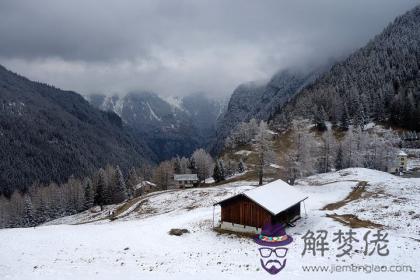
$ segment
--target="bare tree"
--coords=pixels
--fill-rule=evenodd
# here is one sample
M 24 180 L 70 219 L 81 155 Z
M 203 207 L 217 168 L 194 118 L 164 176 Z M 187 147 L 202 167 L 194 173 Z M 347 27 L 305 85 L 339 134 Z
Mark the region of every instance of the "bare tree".
M 305 176 L 310 175 L 315 173 L 315 168 L 316 158 L 314 155 L 318 147 L 318 145 L 314 137 L 305 127 L 306 123 L 301 124 L 297 122 L 293 124 L 293 132 L 291 136 L 292 139 L 289 153 L 286 156 L 286 163 L 289 175 L 289 181 L 292 185 L 296 179 Z
M 155 169 L 153 179 L 156 184 L 163 190 L 167 190 L 170 185 L 172 185 L 174 172 L 173 165 L 171 161 L 165 161 L 161 163 L 160 163 L 158 167 Z
M 321 138 L 320 154 L 319 161 L 319 170 L 320 172 L 325 173 L 331 171 L 331 170 L 334 165 L 335 158 L 336 156 L 337 146 L 337 142 L 335 138 L 331 129 L 329 129 L 325 132 L 324 132 Z
M 212 175 L 214 164 L 214 162 L 211 156 L 203 149 L 198 149 L 193 153 L 192 158 L 195 164 L 196 172 L 197 170 L 197 175 L 200 181 L 204 181 L 205 183 L 205 179 L 210 177 Z
M 261 121 L 259 125 L 258 130 L 255 141 L 256 141 L 255 146 L 258 158 L 257 166 L 257 170 L 259 182 L 259 185 L 262 185 L 263 182 L 264 168 L 269 162 L 268 158 L 270 157 L 273 152 L 272 149 L 272 144 L 271 135 L 266 122 Z

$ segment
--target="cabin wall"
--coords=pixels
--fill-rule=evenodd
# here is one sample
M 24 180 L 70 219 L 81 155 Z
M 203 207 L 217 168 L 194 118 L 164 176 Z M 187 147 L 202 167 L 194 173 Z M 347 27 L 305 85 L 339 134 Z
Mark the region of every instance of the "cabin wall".
M 272 217 L 272 223 L 275 224 L 284 224 L 291 221 L 296 217 L 300 217 L 301 210 L 300 203 L 297 204 L 282 212 L 277 215 Z
M 260 228 L 265 224 L 271 222 L 271 214 L 266 210 L 257 204 L 245 197 L 240 196 L 221 204 L 221 218 L 222 222 L 226 222 L 243 225 L 251 226 L 255 227 Z

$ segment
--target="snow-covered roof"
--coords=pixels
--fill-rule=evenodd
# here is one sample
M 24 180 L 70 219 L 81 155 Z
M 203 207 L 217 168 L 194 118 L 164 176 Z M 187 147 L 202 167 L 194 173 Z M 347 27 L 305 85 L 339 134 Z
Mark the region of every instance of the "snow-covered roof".
M 283 211 L 304 200 L 308 198 L 308 196 L 281 180 L 277 180 L 270 183 L 241 193 L 221 201 L 215 204 L 219 204 L 232 198 L 241 195 L 245 196 L 271 213 L 271 214 L 276 215 Z
M 407 154 L 403 151 L 402 150 L 397 154 L 400 156 L 407 156 Z
M 137 189 L 141 189 L 143 187 L 148 186 L 152 187 L 156 187 L 157 185 L 149 181 L 142 181 L 142 182 L 138 184 L 134 187 L 137 191 Z
M 198 179 L 197 174 L 175 174 L 174 176 L 174 180 L 177 181 L 197 181 Z

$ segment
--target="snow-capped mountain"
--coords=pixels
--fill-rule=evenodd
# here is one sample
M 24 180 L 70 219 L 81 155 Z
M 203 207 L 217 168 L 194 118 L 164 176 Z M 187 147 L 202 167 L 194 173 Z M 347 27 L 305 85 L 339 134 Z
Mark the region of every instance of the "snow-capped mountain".
M 214 136 L 215 132 L 215 124 L 216 120 L 220 114 L 222 106 L 220 102 L 210 99 L 201 93 L 183 97 L 163 97 L 150 92 L 132 92 L 124 96 L 118 96 L 92 95 L 87 98 L 94 106 L 106 111 L 112 111 L 119 115 L 126 124 L 134 128 L 138 136 L 146 140 L 152 150 L 158 155 L 160 159 L 167 159 L 177 155 L 184 156 L 189 156 L 196 148 L 206 146 Z

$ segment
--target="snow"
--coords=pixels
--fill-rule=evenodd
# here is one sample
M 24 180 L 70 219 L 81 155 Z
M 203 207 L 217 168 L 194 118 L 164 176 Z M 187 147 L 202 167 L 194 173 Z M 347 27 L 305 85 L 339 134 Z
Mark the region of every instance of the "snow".
M 142 181 L 141 183 L 137 184 L 134 188 L 137 190 L 147 186 L 152 187 L 156 187 L 157 185 L 149 181 Z
M 398 156 L 407 156 L 407 152 L 406 154 L 405 152 L 401 150 L 400 152 L 399 150 Z
M 183 111 L 185 111 L 185 107 L 184 109 L 183 104 L 182 98 L 178 97 L 170 96 L 161 96 L 159 95 L 160 98 L 168 103 L 173 109 L 177 109 Z
M 156 194 L 145 199 L 141 205 L 120 219 L 113 221 L 106 220 L 75 225 L 63 224 L 28 228 L 0 229 L 0 279 L 73 279 L 253 279 L 279 278 L 284 279 L 353 279 L 357 277 L 365 279 L 418 279 L 418 273 L 310 273 L 302 271 L 302 265 L 376 264 L 381 265 L 405 264 L 414 266 L 418 272 L 420 255 L 419 241 L 420 219 L 414 219 L 411 210 L 418 214 L 420 194 L 420 179 L 398 177 L 382 172 L 359 168 L 353 168 L 336 172 L 312 176 L 298 181 L 294 188 L 310 196 L 305 202 L 306 215 L 296 223 L 296 227 L 287 229 L 287 233 L 295 239 L 289 246 L 286 268 L 274 277 L 261 270 L 257 245 L 249 238 L 217 233 L 212 230 L 213 218 L 213 203 L 233 195 L 255 188 L 256 182 L 243 181 L 231 183 L 216 187 L 176 190 Z M 354 251 L 349 257 L 336 258 L 337 247 L 331 246 L 325 257 L 302 256 L 303 241 L 300 237 L 309 230 L 325 229 L 330 232 L 339 230 L 348 231 L 347 227 L 325 215 L 333 212 L 338 214 L 351 213 L 363 218 L 381 222 L 388 233 L 390 256 L 382 257 L 377 255 L 367 256 Z M 366 192 L 377 192 L 376 196 L 367 196 L 349 203 L 341 208 L 333 211 L 320 210 L 326 204 L 343 200 L 360 181 L 367 181 Z M 86 222 L 87 213 L 82 213 L 60 222 L 69 223 Z M 186 228 L 191 232 L 180 236 L 167 235 L 171 228 Z M 354 229 L 360 240 L 368 228 Z M 215 207 L 215 222 L 220 218 L 220 207 Z M 401 211 L 400 216 L 395 217 L 392 211 Z M 403 203 L 392 201 L 404 199 Z
M 280 169 L 282 169 L 282 167 L 277 164 L 270 163 L 272 164 L 268 165 L 273 168 Z
M 374 128 L 376 125 L 376 123 L 372 122 L 370 122 L 366 124 L 363 129 L 366 130 Z
M 247 156 L 251 154 L 252 153 L 254 152 L 247 150 L 241 150 L 234 153 L 237 155 L 243 155 Z
M 409 158 L 407 162 L 407 169 L 410 170 L 420 169 L 420 158 Z
M 175 174 L 174 176 L 174 180 L 177 181 L 198 181 L 198 179 L 197 174 Z
M 147 103 L 146 103 L 148 107 L 151 114 L 151 118 L 152 117 L 157 120 L 160 121 L 162 121 L 162 119 L 157 116 L 151 107 L 148 101 Z

